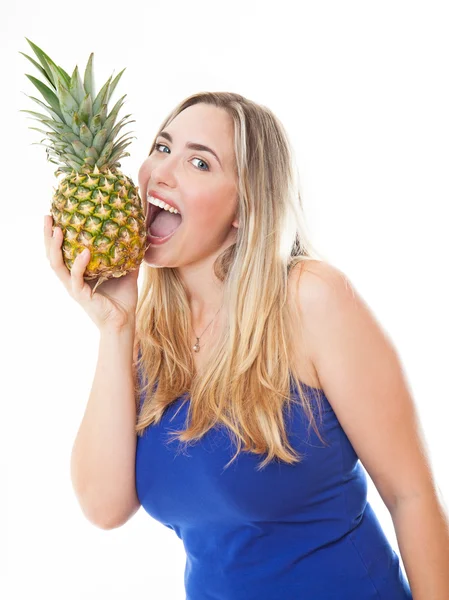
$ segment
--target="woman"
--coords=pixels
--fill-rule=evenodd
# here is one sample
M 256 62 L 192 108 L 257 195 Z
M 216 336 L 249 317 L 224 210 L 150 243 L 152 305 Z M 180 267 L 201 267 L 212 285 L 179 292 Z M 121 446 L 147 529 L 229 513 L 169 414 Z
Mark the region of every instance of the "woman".
M 71 477 L 82 508 L 91 521 L 104 529 L 122 526 L 141 507 L 181 537 L 186 551 L 185 586 L 188 600 L 407 599 L 442 599 L 449 588 L 445 567 L 449 562 L 448 522 L 437 495 L 413 403 L 395 349 L 347 278 L 318 255 L 307 238 L 290 145 L 283 127 L 270 110 L 234 93 L 201 93 L 186 99 L 165 119 L 139 172 L 139 186 L 146 208 L 150 244 L 145 255 L 143 288 L 138 295 L 136 272 L 104 284 L 96 295 L 82 278 L 88 259 L 78 258 L 71 274 L 70 292 L 95 321 L 101 331 L 98 363 L 89 403 L 74 446 Z M 368 501 L 364 463 L 392 516 L 408 580 Z M 46 241 L 53 268 L 61 273 L 60 234 L 51 240 L 51 223 L 47 223 Z

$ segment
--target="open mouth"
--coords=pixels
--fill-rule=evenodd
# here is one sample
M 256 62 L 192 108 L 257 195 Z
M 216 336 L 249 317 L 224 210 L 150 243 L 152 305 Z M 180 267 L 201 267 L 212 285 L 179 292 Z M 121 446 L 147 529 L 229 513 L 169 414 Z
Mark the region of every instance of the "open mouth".
M 146 221 L 147 231 L 153 222 L 156 216 L 162 209 L 150 203 L 148 203 L 148 208 Z
M 182 222 L 182 217 L 180 213 L 172 213 L 150 203 L 148 205 L 149 209 L 147 214 L 146 225 L 148 234 L 156 238 L 163 238 L 175 232 L 180 226 Z

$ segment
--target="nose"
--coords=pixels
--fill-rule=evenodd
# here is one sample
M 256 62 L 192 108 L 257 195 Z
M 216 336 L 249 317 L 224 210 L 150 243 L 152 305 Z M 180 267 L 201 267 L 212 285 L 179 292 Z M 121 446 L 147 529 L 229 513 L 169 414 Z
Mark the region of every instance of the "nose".
M 150 160 L 150 176 L 156 185 L 166 184 L 169 187 L 174 187 L 176 184 L 176 163 L 172 161 L 170 155 L 166 155 L 163 160 Z

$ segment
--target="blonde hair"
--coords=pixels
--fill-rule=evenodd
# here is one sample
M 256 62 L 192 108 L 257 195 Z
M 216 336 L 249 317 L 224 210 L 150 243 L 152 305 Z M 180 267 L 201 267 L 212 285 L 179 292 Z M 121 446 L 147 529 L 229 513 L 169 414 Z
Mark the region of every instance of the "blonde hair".
M 164 121 L 153 141 L 150 154 L 160 132 L 184 109 L 200 102 L 224 109 L 233 121 L 235 161 L 238 183 L 238 228 L 236 241 L 219 256 L 214 264 L 215 274 L 223 284 L 225 323 L 221 336 L 201 375 L 196 372 L 192 354 L 190 309 L 185 288 L 175 268 L 154 268 L 142 263 L 143 281 L 136 312 L 136 335 L 141 355 L 134 367 L 145 379 L 136 376 L 137 435 L 142 435 L 148 426 L 159 423 L 166 408 L 183 394 L 190 395 L 186 430 L 171 432 L 174 437 L 187 444 L 199 439 L 219 422 L 227 428 L 238 449 L 226 468 L 234 461 L 241 450 L 267 456 L 259 466 L 259 471 L 275 458 L 290 464 L 303 460 L 290 444 L 285 429 L 283 410 L 296 402 L 290 392 L 290 375 L 298 390 L 300 403 L 320 439 L 310 398 L 304 393 L 292 360 L 302 331 L 298 306 L 291 306 L 287 292 L 288 275 L 294 267 L 309 260 L 320 260 L 307 235 L 291 145 L 282 124 L 269 109 L 234 93 L 206 92 L 192 95 L 180 103 Z M 319 393 L 313 393 L 315 398 L 321 411 Z M 139 412 L 140 398 L 143 393 L 144 401 Z

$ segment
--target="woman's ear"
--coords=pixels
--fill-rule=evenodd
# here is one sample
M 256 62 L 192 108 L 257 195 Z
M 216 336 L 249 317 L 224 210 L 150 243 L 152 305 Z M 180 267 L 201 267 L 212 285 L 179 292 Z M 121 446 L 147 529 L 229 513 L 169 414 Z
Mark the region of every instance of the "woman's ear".
M 239 228 L 239 210 L 237 205 L 237 208 L 234 214 L 234 218 L 235 217 L 232 223 L 232 226 L 236 228 Z

